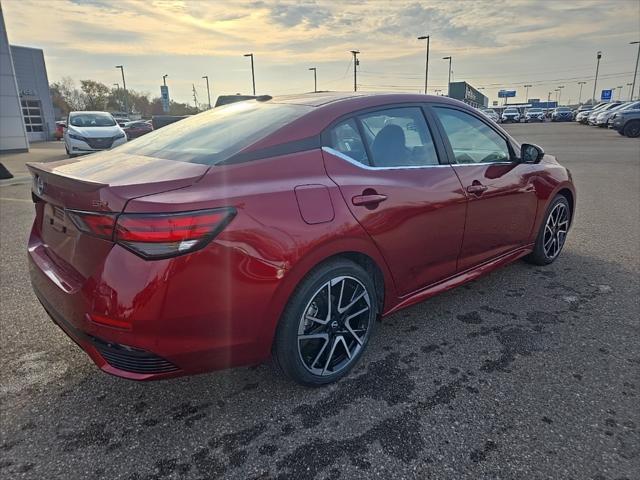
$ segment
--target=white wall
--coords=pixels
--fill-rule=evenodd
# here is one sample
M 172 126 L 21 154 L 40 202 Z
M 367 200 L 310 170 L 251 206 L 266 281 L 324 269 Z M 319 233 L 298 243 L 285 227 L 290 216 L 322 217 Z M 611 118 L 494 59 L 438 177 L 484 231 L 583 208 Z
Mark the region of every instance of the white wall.
M 29 146 L 26 135 L 13 64 L 1 5 L 0 6 L 0 152 L 11 151 L 27 151 Z

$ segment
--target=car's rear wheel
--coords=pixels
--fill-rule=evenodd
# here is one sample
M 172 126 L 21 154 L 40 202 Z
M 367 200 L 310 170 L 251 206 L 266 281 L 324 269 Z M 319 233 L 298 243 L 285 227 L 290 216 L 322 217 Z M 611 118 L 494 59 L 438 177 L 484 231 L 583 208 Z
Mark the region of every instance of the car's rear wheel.
M 551 203 L 549 207 L 545 218 L 536 239 L 533 251 L 524 259 L 530 263 L 538 265 L 547 265 L 555 261 L 559 255 L 564 245 L 570 224 L 571 216 L 570 206 L 566 198 L 561 195 L 557 195 Z
M 640 136 L 640 120 L 632 120 L 627 123 L 624 128 L 624 135 L 628 137 L 634 138 Z
M 291 297 L 278 326 L 273 348 L 274 363 L 289 377 L 299 383 L 309 386 L 320 386 L 334 382 L 346 375 L 363 354 L 373 330 L 378 312 L 378 305 L 375 287 L 370 275 L 360 266 L 346 259 L 335 259 L 322 264 L 307 275 Z

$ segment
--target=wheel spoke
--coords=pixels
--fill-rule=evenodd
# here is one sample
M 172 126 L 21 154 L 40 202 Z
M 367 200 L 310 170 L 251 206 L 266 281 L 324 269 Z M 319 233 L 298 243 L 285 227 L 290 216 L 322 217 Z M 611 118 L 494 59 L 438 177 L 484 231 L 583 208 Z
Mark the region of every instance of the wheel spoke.
M 350 351 L 345 339 L 344 336 L 340 335 L 342 336 L 337 337 L 343 345 L 349 359 L 353 358 L 352 357 L 351 351 Z
M 324 367 L 322 371 L 322 375 L 326 374 L 328 368 L 333 357 L 334 352 L 339 340 L 338 336 L 334 340 L 326 362 Z
M 338 307 L 338 313 L 342 313 L 348 310 L 358 303 L 357 302 L 361 299 L 366 295 L 366 291 L 364 290 L 356 297 L 351 299 L 349 304 L 346 306 L 342 308 Z

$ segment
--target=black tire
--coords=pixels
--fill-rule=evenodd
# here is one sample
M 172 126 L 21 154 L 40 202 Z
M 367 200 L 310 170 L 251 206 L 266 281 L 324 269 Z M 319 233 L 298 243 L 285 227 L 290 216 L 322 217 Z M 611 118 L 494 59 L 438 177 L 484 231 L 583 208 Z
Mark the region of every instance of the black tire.
M 537 236 L 533 251 L 528 255 L 524 257 L 524 260 L 531 264 L 544 266 L 552 263 L 557 259 L 561 252 L 567 236 L 572 214 L 569 203 L 564 195 L 557 195 L 549 205 Z M 566 228 L 557 252 L 554 254 L 549 254 L 545 247 L 545 233 L 551 216 L 559 205 L 564 207 L 566 214 Z M 556 235 L 552 232 L 551 237 Z
M 631 138 L 635 138 L 639 136 L 640 136 L 640 120 L 632 120 L 628 122 L 627 122 L 623 129 L 624 135 Z
M 361 266 L 347 259 L 339 258 L 323 263 L 308 273 L 293 293 L 283 313 L 278 326 L 272 350 L 272 355 L 275 366 L 289 378 L 303 385 L 315 387 L 326 385 L 334 382 L 345 376 L 358 361 L 364 352 L 374 329 L 379 309 L 375 286 L 371 277 Z M 347 331 L 349 308 L 342 312 L 342 319 L 338 319 L 338 307 L 331 301 L 334 315 L 326 314 L 326 306 L 318 306 L 316 302 L 322 303 L 322 294 L 339 302 L 340 298 L 336 299 L 338 282 L 334 286 L 334 291 L 326 284 L 343 277 L 348 282 L 354 281 L 349 302 L 360 295 L 358 288 L 363 288 L 365 296 L 353 304 L 353 309 L 359 310 L 368 303 L 369 308 L 366 328 L 357 342 L 355 337 Z M 310 334 L 327 335 L 326 341 L 316 348 L 311 344 L 315 339 L 303 344 L 299 337 L 300 328 L 306 337 Z M 307 320 L 309 316 L 317 316 L 328 319 L 326 326 Z M 344 364 L 339 363 L 334 366 L 335 371 L 331 372 L 327 367 L 333 359 L 339 360 L 340 349 Z M 319 374 L 311 371 L 318 364 L 324 367 Z M 356 319 L 364 324 L 366 314 L 362 314 Z M 341 307 L 352 305 L 343 301 Z M 360 332 L 351 324 L 348 328 Z M 347 357 L 348 348 L 352 353 L 351 357 Z M 345 289 L 346 283 L 342 283 L 340 288 Z M 309 360 L 314 357 L 309 368 Z M 344 343 L 339 340 L 342 335 Z M 336 354 L 329 358 L 330 353 Z M 325 350 L 331 350 L 327 355 Z M 311 310 L 314 314 L 308 315 Z

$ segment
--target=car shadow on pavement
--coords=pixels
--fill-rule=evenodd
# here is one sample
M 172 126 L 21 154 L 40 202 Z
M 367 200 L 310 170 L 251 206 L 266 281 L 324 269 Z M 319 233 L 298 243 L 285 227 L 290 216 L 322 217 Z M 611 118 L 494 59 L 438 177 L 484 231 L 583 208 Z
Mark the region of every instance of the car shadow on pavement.
M 640 458 L 640 436 L 637 406 L 639 357 L 637 322 L 630 316 L 638 294 L 637 284 L 628 281 L 636 274 L 620 265 L 578 254 L 568 248 L 554 265 L 542 268 L 518 262 L 476 281 L 388 317 L 377 325 L 377 330 L 360 365 L 340 383 L 319 389 L 300 387 L 275 374 L 269 364 L 185 378 L 140 384 L 100 373 L 79 350 L 67 364 L 57 365 L 57 350 L 76 347 L 60 340 L 51 354 L 31 357 L 27 366 L 11 365 L 12 370 L 43 368 L 42 382 L 3 394 L 20 396 L 19 407 L 2 412 L 12 417 L 12 428 L 2 432 L 0 473 L 15 478 L 169 479 L 174 478 L 474 478 L 500 473 L 501 479 L 537 476 L 553 479 L 560 470 L 565 478 L 616 478 L 630 474 Z M 62 372 L 47 380 L 47 371 Z

